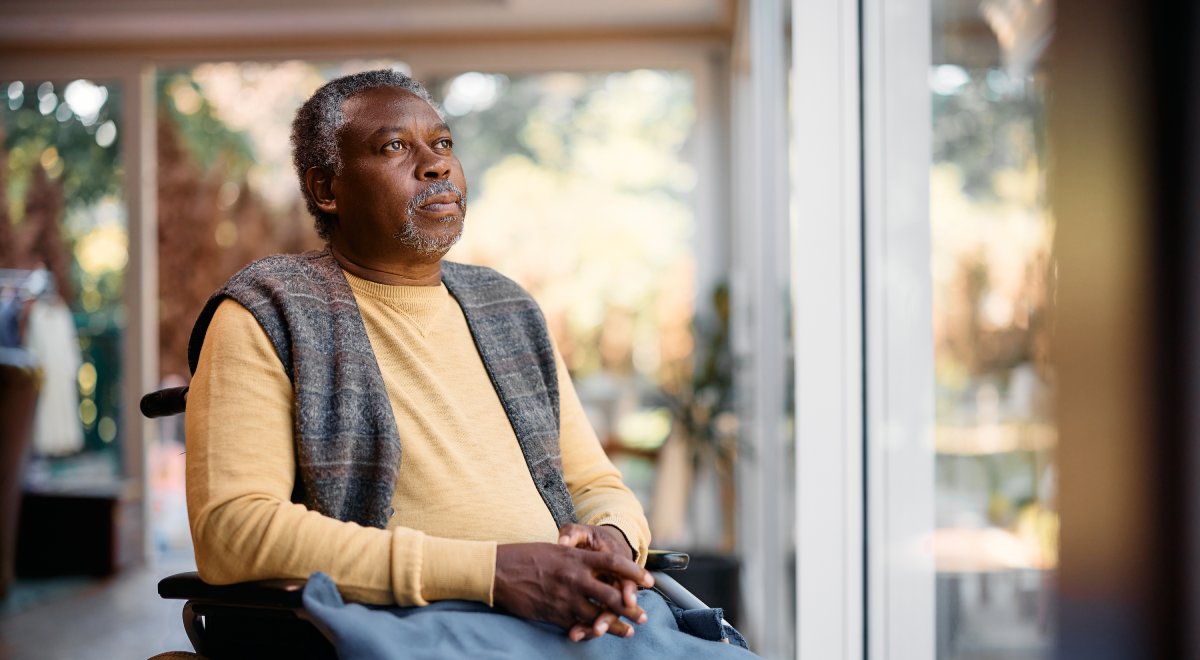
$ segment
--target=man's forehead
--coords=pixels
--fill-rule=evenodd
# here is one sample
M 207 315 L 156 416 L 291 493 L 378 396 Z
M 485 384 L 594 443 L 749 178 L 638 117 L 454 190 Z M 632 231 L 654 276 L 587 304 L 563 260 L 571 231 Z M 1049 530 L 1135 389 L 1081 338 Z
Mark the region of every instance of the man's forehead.
M 396 87 L 378 87 L 365 90 L 343 101 L 342 112 L 345 122 L 343 128 L 358 132 L 373 133 L 384 127 L 418 124 L 432 128 L 437 127 L 445 128 L 445 124 L 431 104 L 410 90 Z

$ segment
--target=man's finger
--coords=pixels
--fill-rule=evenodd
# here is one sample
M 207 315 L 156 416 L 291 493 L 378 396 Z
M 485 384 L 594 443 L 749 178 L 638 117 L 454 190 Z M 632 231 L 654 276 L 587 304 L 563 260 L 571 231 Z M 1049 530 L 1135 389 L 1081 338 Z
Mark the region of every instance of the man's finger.
M 591 579 L 581 585 L 583 592 L 596 603 L 612 612 L 636 621 L 640 619 L 644 613 L 639 606 L 627 607 L 624 601 L 624 596 L 620 589 L 596 579 Z
M 624 638 L 628 638 L 634 636 L 634 629 L 611 612 L 602 612 L 590 627 L 582 624 L 575 624 L 568 632 L 568 638 L 574 641 L 584 641 L 608 634 Z
M 591 632 L 597 637 L 607 634 L 612 634 L 619 637 L 630 637 L 633 633 L 633 629 L 627 624 L 620 620 L 619 616 L 611 612 L 602 612 L 593 624 Z
M 572 608 L 577 622 L 569 627 L 567 632 L 568 638 L 575 643 L 592 637 L 592 623 L 604 613 L 599 607 L 588 600 L 581 600 Z
M 560 534 L 557 544 L 570 547 L 576 547 L 583 543 L 590 543 L 590 534 L 588 529 L 584 526 L 574 523 L 567 523 L 560 528 Z
M 637 600 L 637 584 L 628 580 L 621 581 L 621 587 L 627 607 L 634 608 L 638 607 Z M 646 616 L 643 610 L 641 619 L 634 619 L 638 624 L 645 623 Z
M 630 559 L 609 553 L 591 553 L 584 558 L 594 570 L 612 575 L 620 579 L 627 579 L 647 588 L 652 587 L 654 583 L 653 578 L 646 570 Z
M 634 628 L 618 618 L 609 628 L 608 633 L 617 636 L 624 638 L 631 638 L 635 633 Z
M 582 545 L 590 545 L 590 539 L 588 534 L 584 531 L 574 530 L 565 534 L 560 534 L 558 541 L 558 545 L 573 547 L 578 547 Z

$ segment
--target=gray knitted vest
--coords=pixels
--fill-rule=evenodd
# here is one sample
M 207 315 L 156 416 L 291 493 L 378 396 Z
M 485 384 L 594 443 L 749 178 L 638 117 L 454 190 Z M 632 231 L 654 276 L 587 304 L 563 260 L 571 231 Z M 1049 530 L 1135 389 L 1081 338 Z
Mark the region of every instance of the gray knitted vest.
M 249 310 L 267 333 L 294 387 L 297 478 L 293 500 L 332 518 L 386 529 L 400 465 L 401 442 L 378 362 L 372 350 L 354 295 L 338 263 L 327 250 L 296 255 L 276 255 L 254 262 L 236 274 L 208 300 L 194 327 L 189 344 L 189 363 L 194 373 L 211 316 L 224 298 L 233 298 Z M 543 316 L 533 299 L 517 284 L 488 268 L 442 262 L 442 280 L 462 309 L 477 348 L 517 438 L 535 484 L 558 526 L 575 521 L 575 510 L 562 475 L 559 441 L 559 389 L 553 351 Z

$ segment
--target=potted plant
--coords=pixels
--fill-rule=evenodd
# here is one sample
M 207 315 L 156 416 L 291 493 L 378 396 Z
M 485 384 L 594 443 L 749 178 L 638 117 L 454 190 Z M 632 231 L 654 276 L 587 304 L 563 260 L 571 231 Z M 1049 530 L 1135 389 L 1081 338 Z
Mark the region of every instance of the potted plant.
M 672 412 L 672 431 L 659 453 L 651 523 L 657 545 L 686 548 L 693 557 L 688 570 L 676 577 L 701 599 L 726 608 L 726 618 L 736 625 L 739 595 L 738 562 L 733 553 L 735 545 L 735 507 L 734 466 L 740 455 L 747 457 L 739 442 L 733 387 L 733 362 L 729 344 L 729 291 L 726 283 L 719 283 L 712 292 L 710 315 L 693 320 L 693 335 L 697 347 L 694 363 L 661 388 L 662 403 Z

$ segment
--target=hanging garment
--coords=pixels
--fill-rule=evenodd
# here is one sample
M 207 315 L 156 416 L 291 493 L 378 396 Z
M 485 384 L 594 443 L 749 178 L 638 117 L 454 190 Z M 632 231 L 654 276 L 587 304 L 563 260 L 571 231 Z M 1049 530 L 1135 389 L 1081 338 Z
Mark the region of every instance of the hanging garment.
M 25 333 L 26 347 L 42 365 L 44 377 L 34 423 L 34 450 L 39 455 L 59 456 L 77 452 L 83 448 L 84 440 L 80 418 L 77 379 L 82 361 L 75 324 L 69 308 L 60 300 L 37 299 L 31 308 Z

